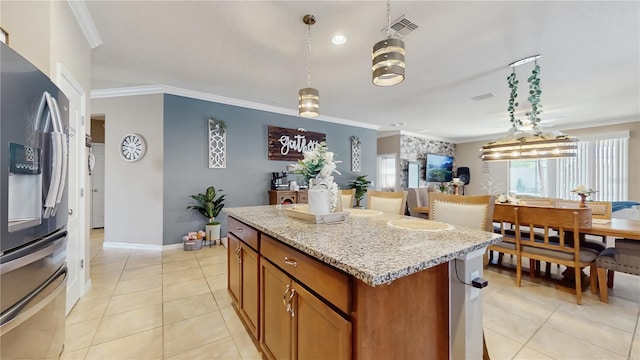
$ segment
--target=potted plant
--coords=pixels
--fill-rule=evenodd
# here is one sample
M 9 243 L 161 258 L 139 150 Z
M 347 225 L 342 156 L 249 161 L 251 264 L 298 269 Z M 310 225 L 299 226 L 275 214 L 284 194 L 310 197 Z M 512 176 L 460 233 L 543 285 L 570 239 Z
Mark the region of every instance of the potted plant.
M 215 221 L 215 219 L 223 208 L 224 206 L 225 195 L 220 194 L 223 190 L 221 189 L 216 191 L 215 187 L 211 186 L 206 189 L 205 194 L 190 195 L 190 197 L 196 201 L 195 205 L 188 206 L 187 209 L 196 210 L 208 219 L 208 222 L 206 226 L 206 240 L 214 241 L 220 239 L 220 223 Z
M 367 180 L 365 175 L 359 176 L 353 181 L 348 184 L 351 189 L 355 189 L 355 193 L 354 197 L 356 201 L 355 207 L 360 208 L 362 207 L 360 203 L 364 197 L 367 191 L 368 186 L 371 184 L 371 181 Z

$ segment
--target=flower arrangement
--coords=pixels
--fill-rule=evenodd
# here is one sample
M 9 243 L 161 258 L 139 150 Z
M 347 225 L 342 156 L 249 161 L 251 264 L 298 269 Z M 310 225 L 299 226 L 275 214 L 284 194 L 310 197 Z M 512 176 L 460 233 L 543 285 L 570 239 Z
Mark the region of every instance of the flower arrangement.
M 462 181 L 458 178 L 453 178 L 451 182 L 450 181 L 450 185 L 456 187 L 464 185 L 464 182 Z
M 496 201 L 497 203 L 508 204 L 519 204 L 520 200 L 517 196 L 501 193 L 496 197 Z
M 330 199 L 331 211 L 334 211 L 338 203 L 339 198 L 338 193 L 338 187 L 334 181 L 333 173 L 341 174 L 336 168 L 336 164 L 341 162 L 334 159 L 334 153 L 329 150 L 325 141 L 319 143 L 316 147 L 303 153 L 304 158 L 297 163 L 294 172 L 302 175 L 308 180 L 310 187 L 314 184 L 313 179 L 316 179 L 315 184 L 317 185 L 322 184 L 326 185 L 329 191 Z
M 334 172 L 340 175 L 340 172 L 336 170 L 336 164 L 342 162 L 334 160 L 334 153 L 328 150 L 326 142 L 321 142 L 313 149 L 303 153 L 304 158 L 298 161 L 295 168 L 295 172 L 303 175 L 308 180 L 314 178 L 327 178 Z
M 200 230 L 196 232 L 190 232 L 185 236 L 181 239 L 184 241 L 197 240 L 201 240 L 205 238 L 206 234 L 203 230 Z
M 572 190 L 569 191 L 571 192 L 580 195 L 588 196 L 598 191 L 591 188 L 586 185 L 582 184 L 581 184 L 577 186 Z

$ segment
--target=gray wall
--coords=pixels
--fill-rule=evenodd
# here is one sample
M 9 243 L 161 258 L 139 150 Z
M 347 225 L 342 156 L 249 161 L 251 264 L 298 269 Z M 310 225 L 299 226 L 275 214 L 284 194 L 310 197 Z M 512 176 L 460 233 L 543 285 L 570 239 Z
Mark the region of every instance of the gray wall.
M 163 128 L 162 124 L 163 108 L 163 95 L 153 94 L 122 97 L 96 99 L 92 100 L 92 111 L 97 114 L 105 114 L 105 177 L 104 182 L 105 190 L 104 203 L 105 225 L 105 243 L 123 243 L 161 246 L 162 230 L 163 200 L 162 196 L 163 182 Z M 137 133 L 143 136 L 146 142 L 147 153 L 140 161 L 128 162 L 121 157 L 119 145 L 122 138 L 129 133 Z
M 273 113 L 171 95 L 164 95 L 164 143 L 163 182 L 164 186 L 163 217 L 163 244 L 178 243 L 187 232 L 203 228 L 206 221 L 199 213 L 185 208 L 194 202 L 188 195 L 204 192 L 207 187 L 212 185 L 226 193 L 226 207 L 267 205 L 271 172 L 284 171 L 289 161 L 273 161 L 267 159 L 267 129 L 269 125 L 290 128 L 304 128 L 309 131 L 326 133 L 328 147 L 342 163 L 338 164 L 338 169 L 342 174 L 334 177 L 342 189 L 358 175 L 366 174 L 371 178 L 375 178 L 376 160 L 376 131 L 368 129 Z M 227 122 L 227 169 L 208 169 L 207 120 L 210 116 Z M 351 136 L 358 136 L 362 144 L 362 171 L 357 173 L 350 172 L 351 157 L 350 140 Z M 222 236 L 226 235 L 226 215 L 224 211 L 218 219 L 222 224 Z

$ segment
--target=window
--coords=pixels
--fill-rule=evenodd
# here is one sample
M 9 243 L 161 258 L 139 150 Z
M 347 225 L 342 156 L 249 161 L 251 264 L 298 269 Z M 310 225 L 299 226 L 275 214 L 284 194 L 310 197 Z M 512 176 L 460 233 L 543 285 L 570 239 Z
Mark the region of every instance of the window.
M 576 195 L 569 191 L 580 184 L 584 184 L 598 191 L 589 199 L 601 201 L 623 201 L 628 200 L 628 147 L 629 131 L 603 135 L 595 137 L 579 137 L 577 158 L 566 158 L 542 160 L 518 160 L 510 161 L 509 168 L 509 193 L 513 194 L 568 199 L 577 199 Z
M 576 158 L 557 159 L 556 177 L 557 197 L 564 198 L 574 198 L 575 194 L 569 191 L 579 184 L 584 184 L 598 191 L 590 197 L 591 200 L 608 201 L 623 201 L 628 200 L 628 147 L 629 131 L 590 138 L 581 138 L 578 144 L 578 153 Z
M 548 160 L 516 160 L 510 161 L 509 168 L 509 193 L 513 194 L 545 197 L 549 196 L 549 191 L 547 183 L 549 177 L 547 169 L 548 167 Z
M 376 189 L 386 191 L 395 191 L 396 187 L 396 154 L 387 154 L 383 155 L 378 155 L 377 160 L 377 166 L 378 170 L 377 179 L 377 185 Z

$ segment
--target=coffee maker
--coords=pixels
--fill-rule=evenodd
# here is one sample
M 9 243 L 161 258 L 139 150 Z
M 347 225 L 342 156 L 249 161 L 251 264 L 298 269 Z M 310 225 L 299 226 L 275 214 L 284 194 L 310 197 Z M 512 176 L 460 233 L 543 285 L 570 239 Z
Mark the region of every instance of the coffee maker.
M 287 179 L 287 174 L 284 170 L 283 172 L 272 172 L 271 187 L 272 190 L 285 190 L 289 188 L 289 185 Z

